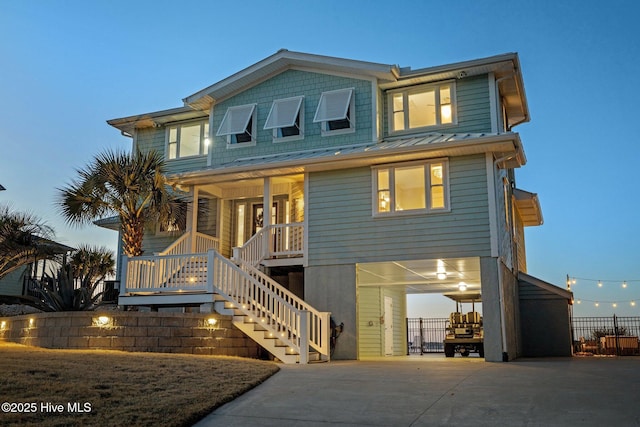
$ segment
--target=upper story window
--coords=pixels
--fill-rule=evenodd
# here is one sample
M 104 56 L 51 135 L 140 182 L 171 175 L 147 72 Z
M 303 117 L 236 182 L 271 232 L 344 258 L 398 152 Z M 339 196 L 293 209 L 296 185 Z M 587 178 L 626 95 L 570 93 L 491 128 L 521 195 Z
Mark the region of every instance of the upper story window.
M 228 146 L 255 144 L 256 140 L 256 104 L 250 104 L 248 105 L 236 106 L 228 108 L 223 118 L 219 128 L 216 134 L 218 136 L 227 136 L 227 142 Z
M 167 159 L 175 159 L 194 156 L 205 155 L 208 153 L 209 139 L 209 126 L 208 122 L 199 122 L 195 123 L 187 123 L 178 125 L 170 126 L 167 131 Z
M 273 129 L 273 141 L 279 141 L 297 139 L 301 139 L 304 135 L 304 119 L 303 96 L 297 96 L 289 98 L 276 100 L 273 103 L 265 124 L 264 129 Z
M 321 123 L 321 133 L 323 136 L 344 133 L 355 132 L 355 110 L 354 101 L 355 97 L 353 88 L 322 92 L 320 99 L 313 121 Z
M 374 197 L 373 207 L 375 215 L 383 215 L 440 211 L 449 210 L 448 191 L 448 163 L 445 159 L 425 162 L 415 162 L 373 167 Z
M 389 92 L 390 131 L 395 132 L 440 125 L 452 124 L 456 123 L 455 86 L 454 81 L 435 85 L 425 85 Z

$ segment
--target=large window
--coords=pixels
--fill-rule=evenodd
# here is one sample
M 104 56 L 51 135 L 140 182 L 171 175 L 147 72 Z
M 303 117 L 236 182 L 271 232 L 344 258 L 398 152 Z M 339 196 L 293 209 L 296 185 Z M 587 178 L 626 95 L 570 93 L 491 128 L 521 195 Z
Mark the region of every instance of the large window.
M 248 144 L 255 144 L 256 140 L 256 104 L 250 104 L 248 105 L 236 106 L 228 108 L 216 134 L 218 136 L 227 136 L 227 142 L 228 146 L 244 146 Z
M 455 101 L 455 86 L 454 81 L 436 85 L 419 86 L 391 92 L 389 93 L 390 131 L 395 132 L 440 125 L 454 124 L 456 120 Z
M 322 92 L 314 118 L 314 123 L 321 123 L 321 134 L 325 136 L 343 133 L 347 133 L 355 131 L 355 116 L 354 111 L 355 97 L 353 88 Z
M 446 160 L 435 161 L 378 166 L 373 168 L 374 194 L 374 214 L 379 215 L 398 214 L 407 212 L 412 213 L 422 211 L 426 212 L 448 210 L 448 173 L 447 168 L 448 164 Z
M 208 153 L 209 137 L 209 127 L 208 122 L 196 122 L 170 126 L 167 131 L 167 159 L 174 159 L 194 156 L 205 155 Z
M 277 100 L 276 99 L 273 103 L 265 124 L 264 129 L 273 129 L 273 142 L 295 139 L 301 139 L 304 134 L 304 119 L 303 96 L 295 97 Z

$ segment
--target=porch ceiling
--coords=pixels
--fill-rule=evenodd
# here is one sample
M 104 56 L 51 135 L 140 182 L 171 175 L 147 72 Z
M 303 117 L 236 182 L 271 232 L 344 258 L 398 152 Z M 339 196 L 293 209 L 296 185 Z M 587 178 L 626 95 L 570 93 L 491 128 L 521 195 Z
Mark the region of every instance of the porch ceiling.
M 480 292 L 480 262 L 478 257 L 460 258 L 430 259 L 403 261 L 392 261 L 368 263 L 358 263 L 357 268 L 357 278 L 358 286 L 403 286 L 408 294 L 435 293 L 446 294 L 462 293 L 459 288 L 460 281 L 467 285 L 466 292 Z M 437 273 L 441 273 L 440 278 Z

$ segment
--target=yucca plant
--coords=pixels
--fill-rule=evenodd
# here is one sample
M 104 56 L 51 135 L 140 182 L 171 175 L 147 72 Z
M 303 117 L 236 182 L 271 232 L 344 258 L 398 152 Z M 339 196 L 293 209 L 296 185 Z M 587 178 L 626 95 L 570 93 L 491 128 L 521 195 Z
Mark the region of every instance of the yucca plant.
M 42 281 L 40 286 L 35 289 L 39 296 L 38 301 L 33 301 L 33 305 L 45 311 L 79 311 L 93 309 L 102 296 L 103 292 L 96 293 L 96 289 L 108 275 L 115 274 L 115 261 L 113 252 L 104 247 L 95 247 L 84 245 L 73 253 L 68 263 L 61 265 L 56 274 L 56 278 L 50 278 Z

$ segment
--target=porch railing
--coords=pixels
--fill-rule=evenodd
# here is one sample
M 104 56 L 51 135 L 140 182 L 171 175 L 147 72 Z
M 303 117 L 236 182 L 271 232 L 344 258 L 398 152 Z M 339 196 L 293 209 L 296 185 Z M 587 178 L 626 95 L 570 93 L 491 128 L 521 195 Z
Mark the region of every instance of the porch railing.
M 123 257 L 122 267 L 126 273 L 124 288 L 124 293 L 176 291 L 205 291 L 210 290 L 206 287 L 207 263 L 207 254 L 191 254 L 185 255 L 144 256 L 131 258 Z
M 233 258 L 236 260 L 241 260 L 255 267 L 263 260 L 273 257 L 284 256 L 299 256 L 304 255 L 304 229 L 302 223 L 291 223 L 289 224 L 274 224 L 260 230 L 249 239 L 242 247 L 234 248 Z

